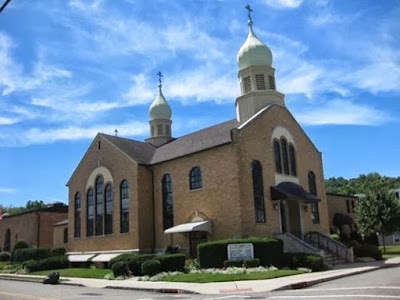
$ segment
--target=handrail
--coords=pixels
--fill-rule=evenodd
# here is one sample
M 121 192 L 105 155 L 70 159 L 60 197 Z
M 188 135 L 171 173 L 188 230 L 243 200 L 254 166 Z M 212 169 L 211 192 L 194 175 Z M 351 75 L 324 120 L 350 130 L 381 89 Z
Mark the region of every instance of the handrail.
M 332 263 L 335 264 L 335 258 L 339 259 L 344 256 L 346 262 L 350 262 L 349 253 L 349 251 L 347 247 L 341 243 L 319 232 L 309 232 L 304 235 L 304 240 L 310 242 L 311 244 L 315 243 L 318 247 L 318 248 L 322 249 L 326 251 L 330 254 L 332 255 Z

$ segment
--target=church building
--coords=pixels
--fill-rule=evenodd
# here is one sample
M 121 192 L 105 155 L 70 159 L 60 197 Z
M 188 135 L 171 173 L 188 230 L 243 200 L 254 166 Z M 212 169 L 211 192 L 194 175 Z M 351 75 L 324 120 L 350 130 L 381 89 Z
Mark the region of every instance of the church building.
M 173 137 L 172 109 L 163 94 L 160 74 L 158 93 L 149 109 L 149 136 L 144 142 L 101 133 L 96 136 L 68 182 L 69 194 L 68 251 L 84 260 L 102 253 L 104 261 L 110 258 L 112 254 L 126 251 L 143 253 L 158 252 L 169 246 L 177 245 L 191 257 L 196 257 L 196 246 L 202 242 L 238 237 L 283 235 L 287 233 L 300 238 L 309 232 L 329 233 L 328 213 L 321 154 L 285 105 L 285 95 L 277 90 L 271 50 L 254 33 L 249 7 L 249 33 L 237 55 L 240 94 L 233 103 L 236 107 L 236 118 L 180 137 Z M 96 257 L 101 262 L 101 255 Z

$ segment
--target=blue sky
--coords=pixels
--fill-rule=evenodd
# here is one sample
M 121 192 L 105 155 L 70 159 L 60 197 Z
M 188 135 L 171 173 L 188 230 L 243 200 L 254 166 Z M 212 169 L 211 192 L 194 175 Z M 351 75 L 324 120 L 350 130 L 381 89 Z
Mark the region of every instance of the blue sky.
M 47 203 L 58 201 L 67 202 L 68 192 L 66 183 L 98 131 L 112 135 L 117 128 L 120 136 L 141 140 L 149 136 L 148 109 L 157 92 L 157 71 L 163 71 L 163 91 L 173 110 L 173 136 L 179 136 L 235 117 L 235 99 L 239 94 L 236 55 L 248 33 L 246 1 L 232 0 L 146 0 L 48 0 L 44 1 L 12 0 L 0 16 L 0 205 L 22 206 L 29 200 L 42 200 Z M 286 95 L 286 104 L 323 155 L 325 177 L 353 178 L 373 171 L 388 176 L 400 176 L 400 133 L 399 128 L 400 98 L 400 0 L 254 0 L 249 3 L 253 9 L 254 32 L 273 52 L 277 89 Z

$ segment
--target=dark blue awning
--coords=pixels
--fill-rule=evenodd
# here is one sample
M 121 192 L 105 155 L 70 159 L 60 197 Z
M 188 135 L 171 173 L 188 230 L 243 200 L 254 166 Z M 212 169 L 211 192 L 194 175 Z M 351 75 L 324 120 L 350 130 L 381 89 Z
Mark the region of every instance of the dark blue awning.
M 311 194 L 306 191 L 299 185 L 295 183 L 291 182 L 280 182 L 276 187 L 271 186 L 271 198 L 274 202 L 274 200 L 286 200 L 303 201 L 307 203 L 317 203 L 321 201 L 321 199 Z

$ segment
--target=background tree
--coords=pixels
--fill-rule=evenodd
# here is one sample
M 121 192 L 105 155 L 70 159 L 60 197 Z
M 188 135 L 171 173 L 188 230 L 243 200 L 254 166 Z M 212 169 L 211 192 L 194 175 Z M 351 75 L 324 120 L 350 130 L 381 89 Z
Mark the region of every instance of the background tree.
M 4 214 L 6 213 L 11 215 L 21 213 L 27 211 L 39 209 L 44 208 L 51 206 L 51 204 L 47 204 L 45 203 L 41 200 L 29 200 L 26 204 L 25 206 L 16 207 L 10 206 L 4 206 L 0 205 L 0 208 Z
M 400 202 L 395 198 L 394 193 L 384 189 L 378 188 L 379 184 L 374 187 L 375 190 L 367 193 L 365 198 L 357 202 L 355 209 L 356 211 L 356 222 L 360 233 L 365 235 L 376 234 L 381 234 L 384 250 L 386 252 L 384 236 L 388 234 L 392 234 L 400 229 Z

